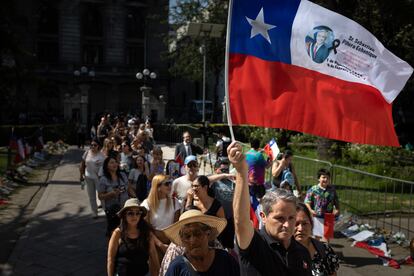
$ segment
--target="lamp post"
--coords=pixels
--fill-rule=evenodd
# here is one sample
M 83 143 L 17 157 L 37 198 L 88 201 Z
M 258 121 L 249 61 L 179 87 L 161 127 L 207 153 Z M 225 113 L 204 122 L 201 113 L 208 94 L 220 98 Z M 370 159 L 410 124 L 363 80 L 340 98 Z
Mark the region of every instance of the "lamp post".
M 200 52 L 203 56 L 203 76 L 202 93 L 202 122 L 205 122 L 205 111 L 206 85 L 206 51 L 205 40 L 204 38 L 202 46 L 199 49 Z
M 189 22 L 187 25 L 186 32 L 187 35 L 193 37 L 202 37 L 202 46 L 198 49 L 203 56 L 203 87 L 202 92 L 203 96 L 202 101 L 202 122 L 205 122 L 205 112 L 206 90 L 206 40 L 209 38 L 220 38 L 222 33 L 224 29 L 224 24 L 200 23 Z
M 82 66 L 79 70 L 75 70 L 73 73 L 75 79 L 78 84 L 80 91 L 80 121 L 81 125 L 87 129 L 88 123 L 88 109 L 89 95 L 90 83 L 94 78 L 96 75 L 95 71 L 92 69 L 89 70 L 86 66 Z
M 151 92 L 152 88 L 153 87 L 147 86 L 147 82 L 151 80 L 155 80 L 157 78 L 157 74 L 154 72 L 152 72 L 148 69 L 146 68 L 141 71 L 143 72 L 137 72 L 136 77 L 139 81 L 143 81 L 143 86 L 139 87 L 142 94 L 142 116 L 144 119 L 144 116 L 149 116 L 150 114 L 149 105 L 150 107 L 150 97 L 149 93 Z

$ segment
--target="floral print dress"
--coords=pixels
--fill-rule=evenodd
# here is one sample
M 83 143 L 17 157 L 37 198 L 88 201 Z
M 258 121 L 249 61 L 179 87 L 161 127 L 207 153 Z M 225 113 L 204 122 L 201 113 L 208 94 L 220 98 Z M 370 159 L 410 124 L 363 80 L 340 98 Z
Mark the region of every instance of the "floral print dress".
M 316 250 L 316 252 L 313 257 L 311 266 L 312 270 L 312 276 L 326 276 L 331 275 L 336 272 L 339 268 L 339 258 L 333 250 L 328 244 L 312 239 L 312 242 Z

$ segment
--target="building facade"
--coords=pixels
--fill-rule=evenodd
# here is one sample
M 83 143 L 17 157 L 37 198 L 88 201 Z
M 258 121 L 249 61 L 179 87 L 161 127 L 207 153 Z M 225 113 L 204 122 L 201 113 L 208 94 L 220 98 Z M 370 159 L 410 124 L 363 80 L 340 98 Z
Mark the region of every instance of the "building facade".
M 15 1 L 22 46 L 29 54 L 26 60 L 31 66 L 35 80 L 22 82 L 19 93 L 26 99 L 20 106 L 19 118 L 28 120 L 34 116 L 45 116 L 49 119 L 79 122 L 87 127 L 97 123 L 99 115 L 104 112 L 146 115 L 150 115 L 152 119 L 160 121 L 165 119 L 165 100 L 168 93 L 168 63 L 161 58 L 162 52 L 167 50 L 163 40 L 168 31 L 168 0 L 20 0 Z M 156 73 L 158 78 L 138 81 L 135 77 L 136 73 L 143 70 L 145 67 Z M 143 96 L 140 87 L 145 86 L 152 88 L 150 94 Z

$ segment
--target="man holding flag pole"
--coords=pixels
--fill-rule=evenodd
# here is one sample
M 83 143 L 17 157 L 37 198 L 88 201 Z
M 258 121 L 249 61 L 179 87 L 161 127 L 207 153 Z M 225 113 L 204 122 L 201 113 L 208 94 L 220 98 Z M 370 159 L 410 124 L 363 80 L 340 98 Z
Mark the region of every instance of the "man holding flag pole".
M 366 29 L 350 19 L 321 7 L 307 0 L 266 0 L 262 1 L 240 0 L 230 0 L 226 45 L 225 81 L 227 116 L 231 137 L 235 141 L 232 124 L 244 124 L 292 130 L 347 142 L 377 145 L 399 146 L 392 118 L 392 103 L 404 87 L 413 72 L 412 67 L 389 51 Z M 295 222 L 296 210 L 290 193 L 279 189 L 264 196 L 263 209 L 260 215 L 264 223 L 264 229 L 258 233 L 249 222 L 249 199 L 247 165 L 241 146 L 234 141 L 228 148 L 229 158 L 237 170 L 236 185 L 233 204 L 237 243 L 241 251 L 241 259 L 246 268 L 241 271 L 243 275 L 254 275 L 251 271 L 265 275 L 309 275 L 310 256 L 296 245 L 292 237 L 292 226 Z

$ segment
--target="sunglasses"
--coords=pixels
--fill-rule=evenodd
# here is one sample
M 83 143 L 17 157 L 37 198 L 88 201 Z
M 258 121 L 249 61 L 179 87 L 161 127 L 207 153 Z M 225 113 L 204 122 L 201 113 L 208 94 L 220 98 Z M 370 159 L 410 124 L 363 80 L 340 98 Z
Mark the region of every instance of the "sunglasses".
M 131 217 L 134 216 L 139 216 L 143 214 L 144 212 L 141 210 L 137 211 L 128 211 L 127 210 L 126 215 Z
M 94 147 L 98 147 L 98 145 L 96 144 L 92 144 L 89 146 Z
M 162 185 L 167 186 L 168 186 L 172 185 L 172 181 L 168 180 L 170 181 L 166 181 L 162 183 Z
M 229 168 L 222 168 L 219 170 L 223 173 L 229 173 Z

